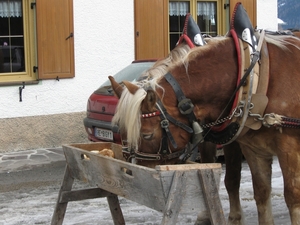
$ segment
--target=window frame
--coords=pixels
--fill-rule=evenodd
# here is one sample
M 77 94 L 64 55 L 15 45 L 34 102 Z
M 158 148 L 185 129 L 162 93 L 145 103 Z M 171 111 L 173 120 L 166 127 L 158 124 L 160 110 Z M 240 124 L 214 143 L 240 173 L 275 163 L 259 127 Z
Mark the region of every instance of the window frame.
M 32 11 L 31 4 L 31 0 L 22 0 L 22 6 L 23 28 L 24 49 L 25 67 L 25 72 L 0 73 L 0 85 L 9 85 L 18 84 L 23 82 L 28 83 L 34 83 L 38 80 L 37 75 L 32 69 L 34 64 L 36 64 L 35 56 L 36 51 L 35 44 L 35 34 L 34 30 L 35 18 L 35 13 L 33 9 Z
M 0 73 L 0 86 L 6 86 L 24 84 L 35 84 L 39 83 L 39 80 L 50 79 L 72 78 L 75 77 L 74 30 L 73 0 L 58 0 L 54 1 L 34 0 L 36 1 L 28 0 L 22 0 L 24 47 L 25 68 L 25 72 Z M 48 23 L 53 23 L 55 14 L 51 14 L 52 12 L 57 13 L 52 10 L 46 11 L 50 13 L 46 19 L 43 12 L 40 12 L 37 6 L 44 6 L 47 3 L 52 4 L 55 8 L 59 3 L 61 19 L 68 22 L 68 24 L 64 23 L 60 23 L 64 31 L 59 40 L 55 42 L 55 46 L 46 39 L 52 40 L 55 33 L 53 30 L 45 32 L 41 35 L 41 30 L 38 23 L 42 19 Z M 38 52 L 38 50 L 46 46 L 40 43 L 51 45 L 51 48 L 63 49 L 60 47 L 65 44 L 66 46 L 59 55 L 62 59 L 67 59 L 66 61 L 62 61 L 60 65 L 51 66 L 54 60 L 59 61 L 57 55 L 49 54 L 40 55 L 42 51 Z M 44 42 L 39 42 L 38 38 L 43 39 Z M 53 16 L 53 20 L 49 19 L 49 15 Z M 42 69 L 47 67 L 47 71 Z M 64 6 L 63 9 L 60 7 Z

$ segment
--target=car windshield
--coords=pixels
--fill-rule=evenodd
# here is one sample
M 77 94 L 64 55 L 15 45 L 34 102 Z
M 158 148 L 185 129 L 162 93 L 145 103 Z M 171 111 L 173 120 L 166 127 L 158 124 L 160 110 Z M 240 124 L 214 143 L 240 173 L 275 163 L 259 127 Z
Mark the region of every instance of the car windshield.
M 134 81 L 136 78 L 140 77 L 142 73 L 151 67 L 154 63 L 155 62 L 139 62 L 137 63 L 133 63 L 123 69 L 117 73 L 113 76 L 115 80 L 119 83 L 120 83 L 124 80 L 130 81 Z M 105 81 L 100 87 L 100 88 L 106 86 L 110 86 L 111 84 L 109 80 Z

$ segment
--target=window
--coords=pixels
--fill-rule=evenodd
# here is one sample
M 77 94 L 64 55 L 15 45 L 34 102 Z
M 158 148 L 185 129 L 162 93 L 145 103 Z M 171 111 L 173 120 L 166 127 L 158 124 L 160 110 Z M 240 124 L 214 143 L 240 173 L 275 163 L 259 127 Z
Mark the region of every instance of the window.
M 73 4 L 72 0 L 53 0 L 49 1 L 39 0 L 34 1 L 30 0 L 0 0 L 0 84 L 11 84 L 23 82 L 34 82 L 40 79 L 50 79 L 74 77 L 74 56 L 73 25 Z M 48 10 L 52 8 L 56 10 Z
M 177 42 L 181 36 L 184 25 L 185 19 L 187 13 L 191 12 L 190 5 L 190 1 L 185 1 L 171 2 L 170 0 L 169 5 L 169 30 L 170 50 L 171 50 L 175 47 Z
M 223 0 L 207 1 L 191 0 L 187 1 L 181 0 L 182 1 L 174 0 L 169 0 L 169 28 L 170 50 L 171 50 L 175 47 L 178 40 L 182 32 L 184 25 L 185 17 L 187 13 L 191 13 L 194 19 L 197 23 L 202 33 L 209 34 L 207 35 L 215 36 L 221 34 L 224 28 L 223 24 L 219 23 L 219 18 L 221 18 L 223 12 L 219 9 L 223 3 Z
M 217 29 L 217 2 L 202 2 L 198 1 L 197 4 L 197 24 L 199 25 L 201 32 L 212 36 L 216 36 L 218 34 Z
M 26 14 L 26 9 L 22 0 L 0 0 L 0 62 L 0 82 L 11 81 L 18 80 L 18 77 L 22 77 L 24 81 L 28 80 L 28 76 L 26 74 L 26 70 L 30 61 L 30 60 L 25 58 L 26 52 L 29 46 L 25 44 L 31 36 L 25 36 L 24 34 L 28 33 L 28 26 L 24 26 L 23 22 L 25 17 L 24 14 Z

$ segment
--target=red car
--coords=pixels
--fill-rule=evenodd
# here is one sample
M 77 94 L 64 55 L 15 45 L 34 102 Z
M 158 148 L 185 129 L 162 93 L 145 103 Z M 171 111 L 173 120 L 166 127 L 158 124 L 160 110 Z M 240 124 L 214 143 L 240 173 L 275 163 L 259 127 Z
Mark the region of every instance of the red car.
M 118 102 L 118 98 L 114 96 L 113 90 L 110 85 L 110 81 L 108 79 L 89 97 L 87 105 L 87 117 L 83 120 L 86 131 L 88 135 L 88 139 L 95 142 L 102 141 L 113 142 L 121 145 L 121 140 L 120 136 L 118 132 L 118 127 L 112 127 L 111 122 L 112 118 L 114 115 L 116 106 Z M 156 60 L 141 60 L 137 61 L 134 61 L 129 65 L 114 75 L 115 80 L 120 83 L 124 80 L 132 81 L 136 79 L 146 70 L 153 66 Z

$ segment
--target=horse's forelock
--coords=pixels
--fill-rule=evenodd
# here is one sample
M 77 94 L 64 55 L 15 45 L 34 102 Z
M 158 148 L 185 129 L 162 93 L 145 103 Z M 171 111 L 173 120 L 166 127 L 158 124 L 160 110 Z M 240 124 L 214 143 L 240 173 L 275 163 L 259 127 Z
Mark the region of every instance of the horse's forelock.
M 146 93 L 145 89 L 149 88 L 155 91 L 157 87 L 161 88 L 158 84 L 159 80 L 169 71 L 170 67 L 178 62 L 182 62 L 184 57 L 187 55 L 191 48 L 185 43 L 179 45 L 174 49 L 170 53 L 167 57 L 163 59 L 158 61 L 150 68 L 142 74 L 145 79 L 136 83 L 136 84 L 141 87 L 133 96 L 126 87 L 124 89 L 118 103 L 115 114 L 112 121 L 112 125 L 118 125 L 121 132 L 125 132 L 127 135 L 127 139 L 128 145 L 132 148 L 137 148 L 139 143 L 140 132 L 141 124 L 141 112 L 140 110 L 142 101 L 146 97 Z
M 127 88 L 125 88 L 122 93 L 121 97 L 119 100 L 116 110 L 116 112 L 113 118 L 112 123 L 114 125 L 118 125 L 121 132 L 126 132 L 128 145 L 132 148 L 137 148 L 139 140 L 140 134 L 141 120 L 140 122 L 141 114 L 140 107 L 142 102 L 146 95 L 146 91 L 142 88 L 138 89 L 138 91 L 133 95 L 129 92 Z

